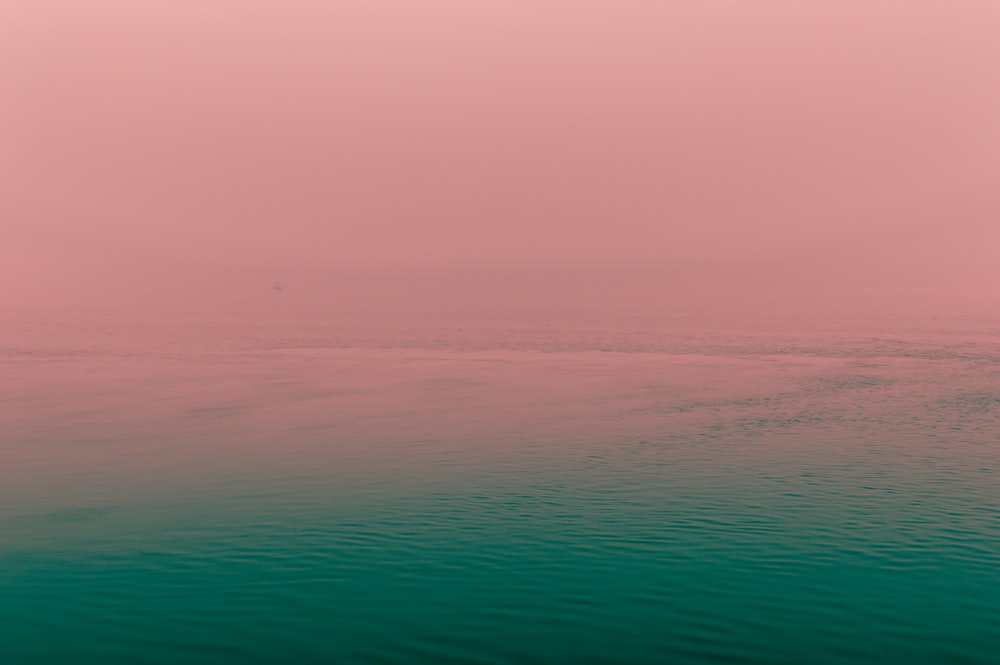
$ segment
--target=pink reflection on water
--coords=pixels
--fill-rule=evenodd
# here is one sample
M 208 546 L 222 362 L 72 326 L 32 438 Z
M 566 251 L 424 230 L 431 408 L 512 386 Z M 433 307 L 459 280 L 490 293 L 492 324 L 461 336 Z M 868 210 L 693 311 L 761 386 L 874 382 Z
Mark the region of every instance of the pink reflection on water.
M 18 339 L 8 338 L 3 361 L 3 497 L 13 507 L 84 497 L 108 500 L 125 492 L 140 496 L 171 496 L 239 480 L 328 476 L 334 483 L 458 477 L 473 470 L 506 469 L 512 473 L 586 463 L 589 455 L 613 465 L 681 462 L 702 468 L 862 459 L 877 452 L 903 460 L 934 453 L 974 460 L 994 447 L 999 348 L 982 323 L 923 327 L 899 322 L 817 326 L 807 320 L 690 326 L 679 330 L 517 326 L 455 329 L 388 324 L 367 329 L 337 324 L 302 326 L 263 321 L 186 319 L 94 325 L 21 322 Z

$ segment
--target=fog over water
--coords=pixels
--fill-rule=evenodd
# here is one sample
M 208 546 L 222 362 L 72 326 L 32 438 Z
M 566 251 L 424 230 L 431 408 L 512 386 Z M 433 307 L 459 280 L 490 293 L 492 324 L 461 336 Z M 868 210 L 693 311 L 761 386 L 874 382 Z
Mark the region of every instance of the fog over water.
M 884 0 L 799 1 L 321 0 L 9 0 L 0 4 L 0 663 L 135 663 L 995 663 L 1000 649 L 1000 96 L 1000 3 Z
M 0 9 L 0 224 L 0 306 L 144 300 L 151 307 L 204 292 L 230 297 L 279 277 L 327 298 L 344 271 L 377 275 L 437 271 L 461 282 L 468 271 L 499 274 L 529 297 L 550 272 L 653 272 L 671 295 L 706 284 L 742 296 L 765 290 L 931 293 L 988 302 L 1000 278 L 997 173 L 1000 169 L 1000 85 L 994 71 L 1000 55 L 995 33 L 1000 11 L 993 1 L 948 3 L 850 0 L 836 3 L 764 2 L 479 2 L 436 0 L 406 6 L 393 2 L 170 2 L 15 0 Z

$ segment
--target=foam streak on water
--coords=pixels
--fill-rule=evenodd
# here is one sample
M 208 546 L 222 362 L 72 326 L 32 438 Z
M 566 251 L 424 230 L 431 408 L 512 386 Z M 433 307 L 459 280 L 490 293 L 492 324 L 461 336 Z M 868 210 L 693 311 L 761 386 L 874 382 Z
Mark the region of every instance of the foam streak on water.
M 338 321 L 215 319 L 6 321 L 0 351 L 0 663 L 210 663 L 301 662 L 415 663 L 994 662 L 1000 650 L 1000 351 L 997 323 L 982 321 L 749 321 L 727 326 L 682 321 L 669 325 L 377 325 Z

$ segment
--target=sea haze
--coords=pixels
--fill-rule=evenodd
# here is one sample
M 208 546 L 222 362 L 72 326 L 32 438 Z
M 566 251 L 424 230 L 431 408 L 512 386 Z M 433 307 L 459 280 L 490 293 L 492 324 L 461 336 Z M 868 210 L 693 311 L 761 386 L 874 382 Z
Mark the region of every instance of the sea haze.
M 1000 643 L 1000 319 L 883 307 L 831 311 L 728 304 L 695 309 L 606 299 L 448 308 L 415 301 L 362 308 L 307 306 L 287 279 L 280 295 L 263 279 L 256 305 L 231 311 L 107 312 L 46 317 L 26 312 L 7 315 L 0 339 L 0 661 L 7 663 L 409 662 L 413 663 L 994 662 Z
M 1000 658 L 1000 77 L 1000 1 L 616 0 L 0 0 L 0 665 L 352 664 L 996 664 Z

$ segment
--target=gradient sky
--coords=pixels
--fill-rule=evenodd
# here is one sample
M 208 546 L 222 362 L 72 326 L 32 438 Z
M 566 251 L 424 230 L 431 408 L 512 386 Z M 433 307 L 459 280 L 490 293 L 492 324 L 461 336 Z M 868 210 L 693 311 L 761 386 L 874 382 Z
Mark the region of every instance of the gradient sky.
M 529 270 L 542 266 L 636 266 L 717 276 L 737 289 L 746 276 L 776 275 L 779 282 L 927 288 L 988 296 L 1000 286 L 1000 4 L 994 0 L 702 0 L 419 0 L 170 0 L 6 0 L 0 9 L 0 263 L 0 304 L 127 289 L 164 289 L 188 279 L 252 281 L 354 268 L 405 268 Z

